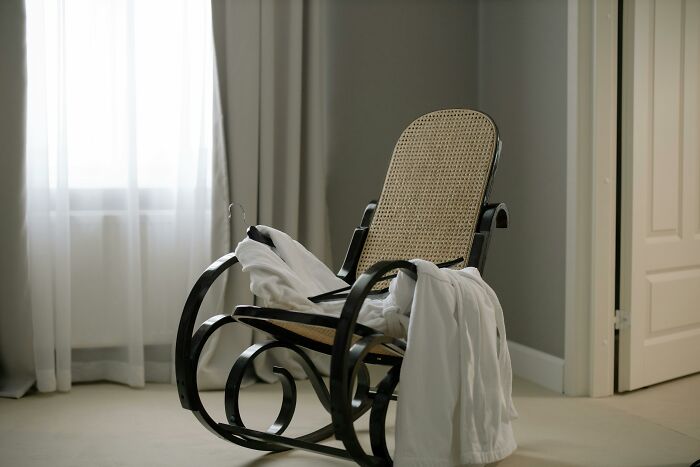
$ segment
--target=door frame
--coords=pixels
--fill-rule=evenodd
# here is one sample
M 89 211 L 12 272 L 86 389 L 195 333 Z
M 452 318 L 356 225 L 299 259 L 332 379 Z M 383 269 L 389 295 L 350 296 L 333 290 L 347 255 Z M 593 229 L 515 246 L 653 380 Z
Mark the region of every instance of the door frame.
M 615 284 L 617 169 L 618 0 L 568 0 L 567 67 L 567 159 L 565 325 L 564 393 L 573 396 L 606 396 L 614 393 L 615 343 Z

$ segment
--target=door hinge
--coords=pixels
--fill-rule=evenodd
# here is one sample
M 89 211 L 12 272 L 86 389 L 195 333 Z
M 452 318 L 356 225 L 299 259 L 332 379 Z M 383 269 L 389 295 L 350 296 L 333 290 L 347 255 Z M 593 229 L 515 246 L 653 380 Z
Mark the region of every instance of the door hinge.
M 614 316 L 614 326 L 616 330 L 624 329 L 629 326 L 629 312 L 617 309 L 616 308 Z

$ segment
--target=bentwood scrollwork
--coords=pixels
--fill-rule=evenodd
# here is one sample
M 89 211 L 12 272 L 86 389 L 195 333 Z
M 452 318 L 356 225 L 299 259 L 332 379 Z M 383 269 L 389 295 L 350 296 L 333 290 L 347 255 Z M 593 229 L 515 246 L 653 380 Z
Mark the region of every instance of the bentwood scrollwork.
M 347 409 L 342 416 L 351 427 L 358 418 L 370 411 L 370 436 L 372 444 L 372 456 L 362 450 L 360 458 L 355 457 L 361 449 L 354 430 L 339 434 L 334 424 L 338 422 L 337 397 L 332 396 L 321 374 L 305 350 L 294 343 L 281 340 L 272 340 L 255 344 L 246 349 L 236 360 L 229 373 L 224 393 L 225 422 L 218 422 L 206 409 L 200 398 L 197 385 L 197 368 L 201 354 L 210 338 L 224 326 L 238 323 L 234 316 L 220 314 L 207 319 L 193 332 L 198 312 L 205 295 L 212 284 L 225 270 L 238 262 L 234 255 L 227 255 L 208 268 L 193 287 L 184 309 L 180 324 L 176 349 L 176 367 L 178 390 L 182 406 L 192 411 L 201 424 L 221 438 L 238 445 L 262 451 L 277 452 L 298 448 L 347 459 L 353 459 L 362 465 L 391 465 L 391 458 L 384 438 L 387 409 L 391 400 L 397 400 L 393 392 L 398 382 L 400 364 L 395 364 L 376 388 L 370 387 L 370 376 L 365 360 L 374 348 L 386 346 L 400 352 L 406 348 L 402 341 L 379 334 L 367 335 L 353 342 L 349 349 L 345 369 L 346 375 L 342 378 L 345 389 Z M 273 371 L 279 379 L 282 387 L 282 402 L 274 423 L 264 431 L 258 431 L 247 427 L 241 415 L 240 400 L 242 384 L 255 360 L 271 349 L 286 349 L 292 352 L 309 381 L 321 405 L 331 416 L 332 422 L 302 436 L 292 437 L 283 436 L 293 419 L 297 401 L 297 388 L 292 374 L 286 368 L 274 367 Z M 352 452 L 317 443 L 334 435 L 352 448 Z
M 472 266 L 483 272 L 493 230 L 508 226 L 508 211 L 505 204 L 488 201 L 501 150 L 497 127 L 491 118 L 481 112 L 467 109 L 446 109 L 429 113 L 415 120 L 402 135 L 392 157 L 381 199 L 366 206 L 360 224 L 354 231 L 344 262 L 337 276 L 347 284 L 307 299 L 313 302 L 343 301 L 342 312 L 336 316 L 248 305 L 238 305 L 231 315 L 218 315 L 206 321 L 194 332 L 200 306 L 211 285 L 238 260 L 233 253 L 223 256 L 203 273 L 193 287 L 184 306 L 177 337 L 176 354 L 177 387 L 182 407 L 191 411 L 206 428 L 227 441 L 249 448 L 265 451 L 282 451 L 295 448 L 350 460 L 364 466 L 392 466 L 392 460 L 386 438 L 386 420 L 391 402 L 395 401 L 406 344 L 404 340 L 389 337 L 356 321 L 367 296 L 384 294 L 387 282 L 400 271 L 419 281 L 416 265 L 406 260 L 383 260 L 407 255 L 434 260 L 439 267 Z M 280 367 L 273 368 L 282 386 L 282 401 L 274 421 L 264 432 L 247 427 L 241 415 L 241 383 L 256 359 L 273 349 L 285 349 L 295 356 L 323 407 L 330 415 L 330 423 L 302 436 L 292 437 L 286 435 L 295 414 L 297 399 L 297 384 L 289 370 Z M 217 421 L 204 409 L 196 382 L 200 354 L 209 339 L 225 325 L 248 325 L 271 336 L 274 340 L 253 345 L 237 358 L 229 374 L 224 394 L 225 420 Z M 310 350 L 330 355 L 330 379 L 324 379 L 307 354 Z M 369 411 L 370 452 L 366 452 L 355 429 L 356 420 Z M 251 225 L 246 233 L 249 239 L 276 248 L 272 238 L 261 229 Z M 371 387 L 367 364 L 388 369 L 376 387 Z M 343 449 L 318 442 L 331 436 L 342 442 Z M 433 174 L 448 174 L 456 183 L 437 183 Z M 435 207 L 450 204 L 450 212 L 433 213 Z M 406 203 L 406 186 L 417 196 Z M 454 203 L 456 199 L 473 199 L 476 204 Z M 439 156 L 433 152 L 434 141 L 439 141 Z M 425 226 L 425 235 L 414 235 L 407 232 L 419 232 Z M 425 128 L 429 128 L 430 138 L 426 140 Z M 466 226 L 474 230 L 464 233 Z

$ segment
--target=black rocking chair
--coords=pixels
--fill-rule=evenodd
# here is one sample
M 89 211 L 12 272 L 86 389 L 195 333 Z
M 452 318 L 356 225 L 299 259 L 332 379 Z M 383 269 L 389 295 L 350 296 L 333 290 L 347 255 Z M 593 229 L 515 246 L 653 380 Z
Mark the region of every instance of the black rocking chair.
M 191 411 L 204 426 L 219 437 L 246 448 L 274 452 L 297 448 L 354 461 L 363 466 L 391 466 L 392 462 L 385 440 L 385 420 L 390 402 L 398 397 L 394 392 L 398 383 L 405 341 L 388 336 L 356 322 L 361 305 L 367 296 L 384 290 L 398 268 L 415 277 L 417 273 L 411 258 L 424 258 L 444 267 L 474 266 L 483 272 L 491 230 L 508 226 L 508 213 L 505 204 L 488 204 L 488 197 L 501 148 L 496 125 L 487 115 L 473 110 L 451 109 L 433 112 L 418 118 L 403 132 L 395 148 L 379 202 L 372 202 L 365 209 L 360 226 L 354 231 L 339 277 L 348 283 L 347 291 L 337 291 L 309 298 L 315 302 L 344 299 L 345 303 L 339 317 L 252 306 L 237 306 L 232 314 L 221 314 L 208 319 L 193 333 L 199 308 L 210 286 L 228 268 L 238 262 L 233 253 L 223 256 L 204 271 L 189 294 L 179 324 L 176 347 L 177 387 L 182 407 Z M 290 373 L 283 368 L 273 368 L 282 383 L 283 399 L 277 419 L 266 432 L 249 429 L 244 424 L 239 411 L 239 394 L 244 375 L 256 357 L 267 350 L 281 347 L 291 350 L 298 356 L 316 394 L 331 418 L 331 423 L 303 436 L 295 437 L 282 436 L 293 416 L 296 403 L 296 386 Z M 208 339 L 216 330 L 229 323 L 242 323 L 272 335 L 272 340 L 252 345 L 237 358 L 228 377 L 224 397 L 226 422 L 215 421 L 205 409 L 199 395 L 196 376 L 199 357 Z M 322 352 L 332 357 L 329 389 L 303 348 Z M 368 411 L 370 415 L 371 454 L 365 452 L 357 438 L 354 422 Z M 385 365 L 389 370 L 376 387 L 371 387 L 366 363 Z M 271 240 L 251 226 L 248 233 L 252 239 L 272 244 Z M 331 436 L 343 442 L 345 450 L 318 443 Z

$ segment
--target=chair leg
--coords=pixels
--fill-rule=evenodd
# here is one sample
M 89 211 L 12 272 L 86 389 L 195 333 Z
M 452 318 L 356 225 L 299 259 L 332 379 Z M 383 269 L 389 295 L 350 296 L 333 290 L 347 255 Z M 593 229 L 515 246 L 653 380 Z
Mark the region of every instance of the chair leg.
M 299 357 L 298 361 L 305 372 L 317 397 L 325 410 L 330 413 L 331 407 L 330 395 L 320 373 L 306 353 L 298 346 L 278 340 L 271 340 L 266 342 L 255 344 L 250 347 L 239 356 L 232 368 L 226 383 L 225 396 L 225 408 L 227 419 L 230 424 L 240 428 L 246 428 L 240 414 L 239 398 L 242 381 L 248 369 L 252 367 L 254 360 L 264 352 L 276 348 L 284 348 L 293 352 Z M 292 375 L 286 370 L 276 366 L 273 370 L 281 380 L 283 389 L 283 401 L 282 406 L 275 422 L 267 429 L 267 433 L 274 435 L 281 435 L 290 423 L 296 406 L 296 388 Z M 371 402 L 367 396 L 369 385 L 369 375 L 365 366 L 361 372 L 359 388 L 353 401 L 352 417 L 354 421 L 371 408 Z M 314 443 L 327 438 L 334 434 L 332 423 L 311 433 L 301 436 L 295 439 L 306 442 Z
M 238 263 L 236 256 L 232 253 L 220 258 L 206 269 L 194 285 L 184 306 L 178 329 L 176 348 L 176 372 L 178 393 L 182 407 L 191 411 L 203 426 L 219 437 L 235 444 L 252 449 L 267 451 L 283 451 L 294 447 L 277 442 L 272 442 L 267 438 L 251 436 L 254 432 L 243 427 L 233 431 L 230 425 L 223 423 L 217 423 L 205 408 L 199 395 L 197 380 L 197 369 L 201 353 L 207 341 L 217 330 L 226 325 L 237 322 L 231 315 L 217 315 L 204 322 L 194 334 L 193 333 L 200 307 L 211 285 L 229 268 Z M 290 374 L 280 368 L 277 372 L 282 379 L 284 394 L 283 406 L 278 417 L 278 422 L 270 428 L 277 433 L 283 432 L 294 410 L 295 402 L 295 386 Z M 324 439 L 333 434 L 332 426 L 329 425 L 307 435 L 306 440 Z M 228 413 L 233 405 L 229 402 Z
M 283 392 L 282 405 L 274 423 L 264 432 L 250 429 L 246 427 L 240 414 L 240 403 L 239 399 L 242 381 L 247 371 L 253 364 L 254 360 L 266 351 L 276 348 L 285 348 L 295 353 L 308 377 L 319 400 L 326 410 L 330 412 L 330 395 L 320 373 L 305 352 L 298 346 L 282 341 L 274 340 L 252 345 L 238 357 L 229 374 L 224 394 L 224 401 L 227 423 L 217 423 L 206 410 L 201 401 L 196 384 L 196 374 L 199 357 L 208 339 L 222 326 L 236 322 L 230 315 L 218 315 L 203 323 L 187 345 L 191 350 L 191 356 L 188 360 L 189 369 L 185 372 L 181 367 L 181 374 L 187 374 L 182 392 L 187 393 L 188 409 L 192 411 L 202 425 L 221 438 L 240 446 L 261 451 L 278 452 L 294 449 L 303 449 L 326 455 L 352 460 L 352 456 L 347 451 L 323 445 L 317 443 L 334 435 L 334 425 L 329 424 L 307 434 L 293 438 L 281 436 L 292 421 L 296 406 L 296 385 L 292 376 L 286 369 L 279 367 L 272 369 L 281 380 Z M 371 409 L 372 403 L 369 397 L 369 374 L 365 365 L 361 365 L 358 375 L 358 389 L 352 401 L 351 423 Z
M 266 451 L 282 451 L 289 448 L 254 439 L 250 439 L 225 429 L 208 413 L 201 400 L 197 385 L 197 367 L 201 353 L 208 339 L 220 328 L 236 321 L 229 315 L 217 315 L 204 322 L 192 337 L 178 338 L 178 347 L 187 349 L 187 358 L 180 356 L 176 359 L 178 389 L 182 406 L 191 411 L 203 426 L 219 437 L 235 444 L 252 449 Z
M 399 348 L 405 350 L 405 342 L 380 334 L 369 335 L 353 343 L 354 330 L 362 304 L 375 284 L 380 281 L 385 274 L 395 269 L 401 269 L 413 278 L 417 277 L 416 265 L 407 261 L 380 261 L 372 266 L 355 281 L 349 293 L 339 318 L 332 350 L 331 369 L 331 413 L 337 439 L 341 440 L 349 453 L 358 464 L 365 466 L 393 465 L 385 445 L 383 450 L 379 444 L 377 448 L 382 455 L 368 455 L 360 444 L 350 417 L 351 406 L 350 401 L 350 390 L 359 365 L 372 348 L 379 346 Z M 382 411 L 378 409 L 377 415 Z
M 371 396 L 373 400 L 370 418 L 370 438 L 372 446 L 372 456 L 366 453 L 360 443 L 354 428 L 353 422 L 347 415 L 349 411 L 337 405 L 344 399 L 347 400 L 347 396 L 354 381 L 359 378 L 359 371 L 364 365 L 363 361 L 372 349 L 388 344 L 403 348 L 403 342 L 382 334 L 375 334 L 360 339 L 353 345 L 345 356 L 348 386 L 342 386 L 336 383 L 333 387 L 332 399 L 333 403 L 332 409 L 333 421 L 336 432 L 336 438 L 342 441 L 355 462 L 363 466 L 392 466 L 393 462 L 386 446 L 385 429 L 385 421 L 389 403 L 393 398 L 393 392 L 399 380 L 400 363 L 391 368 Z
M 400 364 L 392 367 L 382 380 L 378 386 L 375 394 L 370 415 L 370 438 L 373 455 L 388 460 L 389 465 L 393 464 L 392 459 L 387 447 L 386 440 L 386 420 L 389 404 L 393 398 L 394 391 L 399 382 L 400 370 Z
M 357 311 L 369 288 L 366 277 L 359 279 L 362 297 L 349 296 L 351 318 L 344 310 L 345 319 L 337 331 L 332 360 L 331 388 L 333 394 L 329 393 L 318 371 L 303 350 L 290 342 L 272 341 L 253 345 L 238 358 L 229 375 L 225 393 L 225 402 L 227 423 L 217 423 L 202 404 L 197 385 L 197 367 L 202 350 L 210 337 L 223 326 L 237 322 L 231 315 L 217 315 L 204 322 L 193 335 L 195 322 L 203 299 L 213 282 L 227 269 L 239 261 L 232 253 L 216 261 L 201 275 L 188 296 L 179 324 L 176 348 L 176 371 L 178 392 L 182 407 L 191 411 L 203 426 L 222 439 L 250 449 L 275 452 L 296 448 L 352 460 L 363 466 L 389 466 L 391 462 L 383 436 L 383 422 L 392 392 L 398 381 L 398 369 L 393 368 L 375 393 L 370 393 L 368 370 L 363 360 L 373 347 L 386 344 L 401 348 L 403 343 L 379 334 L 367 336 L 350 347 Z M 267 350 L 279 347 L 289 349 L 298 355 L 316 393 L 323 406 L 331 415 L 332 423 L 308 434 L 295 438 L 282 436 L 294 414 L 296 403 L 296 386 L 290 373 L 280 367 L 274 370 L 282 382 L 283 400 L 276 420 L 266 433 L 246 428 L 240 416 L 238 397 L 243 376 L 254 360 Z M 374 428 L 370 430 L 375 455 L 366 454 L 359 443 L 352 423 L 373 407 Z M 405 262 L 392 262 L 373 269 L 371 280 L 375 282 L 384 270 L 394 267 L 411 268 L 412 264 Z M 347 450 L 316 444 L 334 434 L 345 446 Z M 350 389 L 356 380 L 357 389 L 353 396 Z M 343 352 L 339 359 L 337 349 L 342 348 Z

